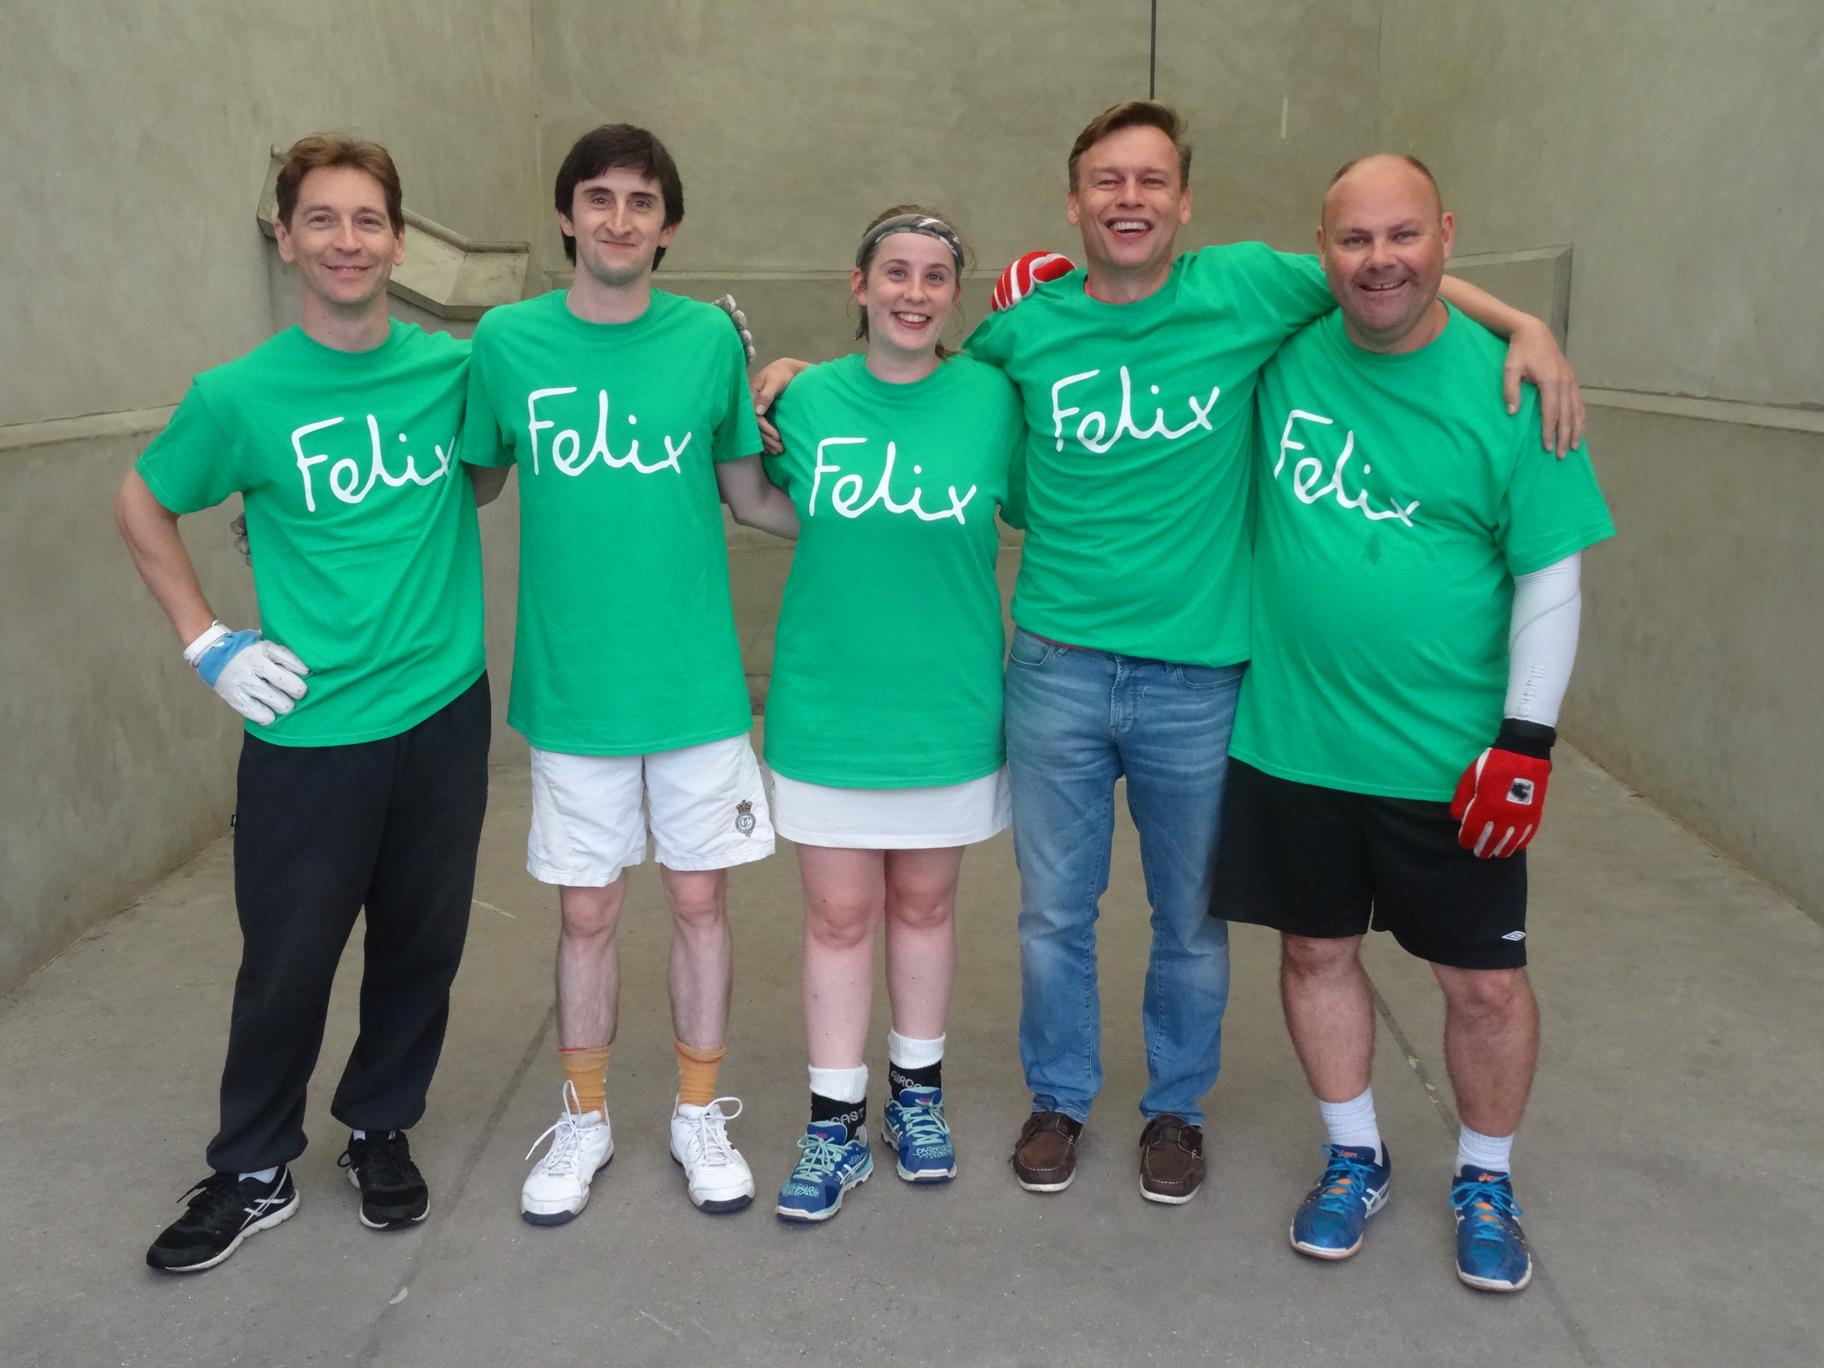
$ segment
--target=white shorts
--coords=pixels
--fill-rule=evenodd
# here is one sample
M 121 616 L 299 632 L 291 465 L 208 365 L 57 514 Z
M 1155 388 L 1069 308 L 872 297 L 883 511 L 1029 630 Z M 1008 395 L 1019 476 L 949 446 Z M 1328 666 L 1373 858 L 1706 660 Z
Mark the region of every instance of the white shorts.
M 718 870 L 764 858 L 774 851 L 774 836 L 767 797 L 748 734 L 674 750 L 631 756 L 583 756 L 531 749 L 532 811 L 527 870 L 541 882 L 577 887 L 604 887 L 616 881 L 626 867 L 645 861 L 649 829 L 659 863 L 673 870 Z
M 988 839 L 1008 827 L 1011 813 L 1010 788 L 1006 767 L 993 774 L 954 785 L 893 789 L 850 789 L 807 783 L 768 771 L 775 825 L 779 833 L 801 844 L 840 848 L 881 849 L 929 849 L 966 845 Z

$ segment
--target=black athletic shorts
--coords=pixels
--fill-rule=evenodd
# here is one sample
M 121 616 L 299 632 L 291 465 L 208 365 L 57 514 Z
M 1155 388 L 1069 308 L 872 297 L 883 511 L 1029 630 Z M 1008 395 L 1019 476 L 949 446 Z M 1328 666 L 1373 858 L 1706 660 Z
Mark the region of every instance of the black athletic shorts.
M 1357 794 L 1277 778 L 1232 758 L 1228 765 L 1219 856 L 1211 915 L 1233 921 L 1265 925 L 1291 935 L 1314 939 L 1345 938 L 1373 930 L 1390 931 L 1404 950 L 1429 962 L 1466 969 L 1505 969 L 1525 966 L 1526 852 L 1499 859 L 1480 859 L 1457 845 L 1458 822 L 1449 815 L 1449 804 Z

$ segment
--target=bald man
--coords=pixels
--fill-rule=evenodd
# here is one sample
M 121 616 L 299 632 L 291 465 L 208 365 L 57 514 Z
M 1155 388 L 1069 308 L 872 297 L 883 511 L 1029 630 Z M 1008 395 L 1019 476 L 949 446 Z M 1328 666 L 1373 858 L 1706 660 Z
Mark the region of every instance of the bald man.
M 1557 462 L 1537 452 L 1534 392 L 1511 414 L 1495 398 L 1505 347 L 1437 295 L 1455 229 L 1430 172 L 1414 158 L 1374 155 L 1343 167 L 1325 197 L 1317 240 L 1327 282 L 1340 307 L 1291 338 L 1262 372 L 1258 394 L 1258 524 L 1253 583 L 1253 663 L 1243 685 L 1231 746 L 1214 908 L 1229 920 L 1260 923 L 1282 932 L 1281 989 L 1288 1027 L 1327 1128 L 1327 1166 L 1291 1221 L 1292 1247 L 1315 1259 L 1347 1259 L 1361 1248 L 1366 1220 L 1387 1201 L 1391 1170 L 1369 1087 L 1375 1014 L 1359 951 L 1368 930 L 1390 931 L 1402 948 L 1430 963 L 1445 997 L 1445 1058 L 1462 1122 L 1452 1192 L 1458 1278 L 1481 1291 L 1521 1291 L 1532 1265 L 1512 1188 L 1510 1154 L 1537 1060 L 1538 1015 L 1525 970 L 1525 847 L 1537 829 L 1579 624 L 1579 552 L 1614 532 L 1585 451 Z

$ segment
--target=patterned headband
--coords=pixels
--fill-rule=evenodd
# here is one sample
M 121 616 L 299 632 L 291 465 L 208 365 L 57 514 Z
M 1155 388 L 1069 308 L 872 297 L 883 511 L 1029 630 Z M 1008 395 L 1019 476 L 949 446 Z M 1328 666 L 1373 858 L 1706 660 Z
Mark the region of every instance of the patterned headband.
M 885 237 L 893 234 L 911 232 L 934 238 L 944 244 L 952 253 L 959 276 L 964 269 L 964 252 L 960 241 L 954 230 L 941 219 L 923 214 L 909 213 L 887 219 L 876 225 L 866 233 L 856 253 L 856 266 L 861 269 L 878 243 Z

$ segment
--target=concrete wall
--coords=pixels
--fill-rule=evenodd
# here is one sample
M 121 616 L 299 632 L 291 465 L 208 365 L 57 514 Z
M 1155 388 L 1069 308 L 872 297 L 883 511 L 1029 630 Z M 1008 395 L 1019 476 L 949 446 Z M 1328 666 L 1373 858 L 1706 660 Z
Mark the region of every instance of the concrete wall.
M 548 184 L 574 138 L 601 121 L 633 121 L 653 128 L 677 156 L 686 189 L 686 220 L 661 272 L 670 288 L 705 298 L 732 289 L 752 313 L 761 353 L 828 356 L 847 348 L 853 325 L 845 284 L 855 245 L 868 219 L 894 202 L 919 202 L 953 215 L 983 273 L 968 285 L 958 338 L 981 316 L 994 273 L 1017 253 L 1038 245 L 1079 252 L 1077 235 L 1064 219 L 1066 153 L 1079 128 L 1109 103 L 1148 94 L 1152 7 L 1148 0 L 1053 0 L 995 11 L 968 0 L 937 0 L 916 8 L 835 0 L 784 0 L 751 8 L 688 0 L 634 0 L 605 7 L 587 0 L 535 0 L 542 184 Z M 1185 245 L 1249 237 L 1309 250 L 1323 180 L 1357 147 L 1355 128 L 1373 111 L 1376 2 L 1331 0 L 1282 7 L 1248 0 L 1165 0 L 1159 5 L 1157 90 L 1191 118 L 1196 208 Z M 555 219 L 548 214 L 537 240 L 549 284 L 568 278 Z
M 13 604 L 0 671 L 0 722 L 13 742 L 0 809 L 0 989 L 124 901 L 226 822 L 236 730 L 183 668 L 115 539 L 106 511 L 114 485 L 196 371 L 242 352 L 288 319 L 270 248 L 252 222 L 269 146 L 321 126 L 353 127 L 395 149 L 413 209 L 476 239 L 530 238 L 537 285 L 565 277 L 548 189 L 575 135 L 605 119 L 644 121 L 668 139 L 684 170 L 689 214 L 664 271 L 669 287 L 706 298 L 732 289 L 752 311 L 763 354 L 831 355 L 849 345 L 846 268 L 862 224 L 885 204 L 917 199 L 955 215 L 985 270 L 970 284 L 963 327 L 980 315 L 993 270 L 1027 246 L 1075 247 L 1063 217 L 1064 155 L 1078 127 L 1102 106 L 1156 87 L 1193 120 L 1196 210 L 1186 244 L 1248 236 L 1306 249 L 1322 184 L 1337 163 L 1374 145 L 1408 146 L 1433 162 L 1490 283 L 1512 280 L 1563 315 L 1563 258 L 1531 250 L 1571 246 L 1570 345 L 1596 403 L 1596 449 L 1624 537 L 1594 557 L 1586 651 L 1567 726 L 1618 771 L 1817 909 L 1824 908 L 1824 865 L 1805 829 L 1819 811 L 1813 605 L 1820 592 L 1816 466 L 1824 433 L 1815 352 L 1821 194 L 1799 147 L 1824 114 L 1824 13 L 1808 0 L 1444 6 L 1417 0 L 1159 0 L 1156 58 L 1149 0 L 1051 0 L 1003 10 L 939 0 L 918 9 L 827 0 L 736 6 L 700 0 L 324 3 L 29 1 L 13 8 L 0 58 L 0 110 L 25 136 L 0 144 L 0 231 L 12 252 L 10 330 L 0 342 L 0 564 Z M 496 696 L 506 693 L 517 537 L 511 490 L 485 520 Z M 246 583 L 207 514 L 190 529 L 206 581 L 225 614 L 246 614 Z M 521 753 L 502 727 L 496 757 Z
M 1815 915 L 1824 915 L 1824 849 L 1815 832 L 1824 805 L 1818 604 L 1823 595 L 1824 381 L 1820 374 L 1818 256 L 1824 245 L 1824 191 L 1816 174 L 1815 130 L 1824 120 L 1824 10 L 1810 0 L 1634 0 L 1593 6 L 1558 0 L 1522 7 L 1385 0 L 1380 44 L 1379 141 L 1426 157 L 1441 179 L 1465 251 L 1495 251 L 1564 243 L 1575 249 L 1569 309 L 1571 355 L 1590 391 L 1595 456 L 1621 535 L 1591 556 L 1585 639 L 1565 726 L 1599 761 L 1786 890 Z
M 0 812 L 0 991 L 227 827 L 238 728 L 183 666 L 167 626 L 132 571 L 108 512 L 119 481 L 196 372 L 237 355 L 272 332 L 271 253 L 253 218 L 272 146 L 325 126 L 350 129 L 386 142 L 397 156 L 410 206 L 475 238 L 528 238 L 537 197 L 529 6 L 480 0 L 323 0 L 306 8 L 264 0 L 157 0 L 133 6 L 96 0 L 27 0 L 9 7 L 0 57 L 0 112 L 11 135 L 0 143 L 0 239 L 7 243 L 7 330 L 0 338 L 0 575 L 9 602 L 0 671 L 0 733 L 8 738 Z M 224 510 L 186 520 L 185 532 L 218 613 L 245 622 L 252 614 L 246 574 L 226 546 Z

